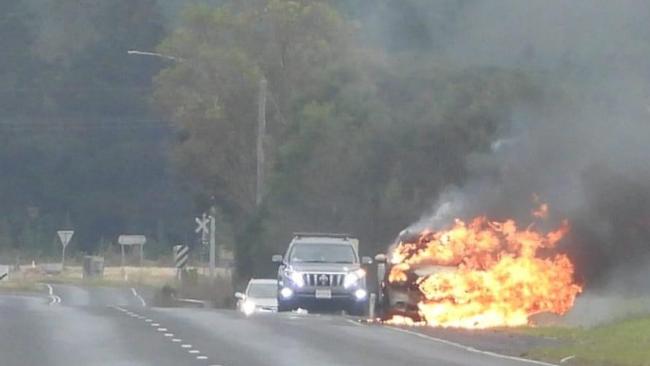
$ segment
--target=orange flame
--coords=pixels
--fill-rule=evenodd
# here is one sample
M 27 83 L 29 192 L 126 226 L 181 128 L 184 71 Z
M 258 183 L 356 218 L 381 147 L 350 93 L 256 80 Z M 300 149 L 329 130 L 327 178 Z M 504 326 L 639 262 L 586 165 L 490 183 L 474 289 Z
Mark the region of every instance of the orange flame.
M 557 230 L 543 234 L 529 227 L 521 231 L 513 220 L 498 222 L 490 221 L 485 217 L 477 217 L 468 224 L 458 219 L 451 229 L 437 232 L 423 232 L 415 242 L 401 242 L 394 250 L 391 257 L 392 266 L 388 282 L 406 282 L 409 269 L 431 265 L 453 267 L 453 271 L 439 271 L 417 278 L 415 283 L 423 295 L 423 299 L 419 304 L 419 311 L 428 325 L 446 327 L 475 328 L 485 328 L 501 326 L 517 326 L 529 324 L 531 315 L 546 312 L 565 314 L 573 305 L 576 297 L 583 289 L 575 283 L 573 265 L 567 256 L 562 254 L 548 254 L 569 231 L 569 224 L 565 220 Z
M 549 210 L 549 205 L 546 203 L 542 202 L 537 194 L 533 194 L 533 202 L 538 205 L 538 207 L 532 211 L 532 215 L 537 218 L 541 219 L 545 219 L 548 218 Z

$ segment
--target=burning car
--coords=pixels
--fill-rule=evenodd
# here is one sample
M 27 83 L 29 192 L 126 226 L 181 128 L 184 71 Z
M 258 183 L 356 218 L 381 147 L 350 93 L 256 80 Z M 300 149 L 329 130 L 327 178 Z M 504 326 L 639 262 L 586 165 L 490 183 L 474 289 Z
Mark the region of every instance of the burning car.
M 533 224 L 521 230 L 514 220 L 492 221 L 483 216 L 467 222 L 457 219 L 451 227 L 440 231 L 402 232 L 387 255 L 381 254 L 376 256 L 380 289 L 378 298 L 380 311 L 386 321 L 420 321 L 433 326 L 467 328 L 482 328 L 527 325 L 534 314 L 545 313 L 565 314 L 573 305 L 576 297 L 583 289 L 575 282 L 573 265 L 569 258 L 556 250 L 556 246 L 569 230 L 569 224 L 565 220 L 557 230 L 546 232 L 538 231 Z
M 400 317 L 409 318 L 415 321 L 421 321 L 422 319 L 419 311 L 418 304 L 424 301 L 424 295 L 418 285 L 418 278 L 429 276 L 439 272 L 457 270 L 452 266 L 443 266 L 427 265 L 411 267 L 403 263 L 397 263 L 385 254 L 376 254 L 375 259 L 377 266 L 379 284 L 378 301 L 380 314 L 384 320 Z M 414 232 L 403 230 L 398 237 L 396 245 L 403 243 L 414 242 L 418 239 L 419 235 Z

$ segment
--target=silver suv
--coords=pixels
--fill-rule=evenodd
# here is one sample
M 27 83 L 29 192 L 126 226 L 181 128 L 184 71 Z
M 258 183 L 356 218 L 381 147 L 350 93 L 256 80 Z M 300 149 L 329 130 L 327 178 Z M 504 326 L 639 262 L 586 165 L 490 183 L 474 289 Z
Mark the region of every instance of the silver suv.
M 352 315 L 362 315 L 367 307 L 368 299 L 368 292 L 366 286 L 366 270 L 361 268 L 361 264 L 369 264 L 373 261 L 368 257 L 364 257 L 360 260 L 358 253 L 358 240 L 345 234 L 299 233 L 295 233 L 293 238 L 284 256 L 280 255 L 273 255 L 273 261 L 280 264 L 278 271 L 278 311 L 289 311 L 300 308 L 304 309 L 345 310 Z

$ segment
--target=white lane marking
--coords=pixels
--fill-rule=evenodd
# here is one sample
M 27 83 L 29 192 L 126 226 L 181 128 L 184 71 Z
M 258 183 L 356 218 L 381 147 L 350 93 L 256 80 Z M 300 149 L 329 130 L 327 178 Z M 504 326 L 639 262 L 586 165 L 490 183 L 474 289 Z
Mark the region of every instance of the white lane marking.
M 182 339 L 177 338 L 173 338 L 172 341 L 172 342 L 177 343 L 183 342 L 182 341 Z
M 180 346 L 183 348 L 192 348 L 192 345 L 190 344 L 184 344 Z
M 207 356 L 199 355 L 201 356 L 197 356 L 196 359 L 199 360 L 207 360 L 208 358 Z
M 557 366 L 559 365 L 529 359 L 512 356 L 505 355 L 493 352 L 480 350 L 472 347 L 466 346 L 461 344 L 438 338 L 427 335 L 413 331 L 408 330 L 391 326 L 386 326 L 386 328 L 403 333 L 409 334 L 418 337 L 451 346 L 462 349 L 469 352 L 476 353 L 493 357 L 498 358 L 512 360 L 521 362 L 526 363 L 539 365 L 546 366 Z
M 198 350 L 193 349 L 188 351 L 190 354 L 198 354 L 201 352 Z
M 151 319 L 146 319 L 145 322 L 150 323 L 154 321 Z
M 47 286 L 50 299 L 50 301 L 48 305 L 52 305 L 54 304 L 61 303 L 61 298 L 58 296 L 54 294 L 54 292 L 53 288 L 50 284 L 46 284 L 46 286 Z
M 354 325 L 359 326 L 363 326 L 362 324 L 357 321 L 355 321 L 351 319 L 345 319 L 345 321 Z
M 157 328 L 157 331 L 160 332 L 167 332 L 168 329 L 166 328 Z
M 138 298 L 141 303 L 143 307 L 146 307 L 146 303 L 144 299 L 138 294 L 135 288 L 131 288 L 131 290 L 133 294 L 136 298 Z
M 565 357 L 560 360 L 560 363 L 564 363 L 575 358 L 576 356 L 574 355 L 569 356 Z
M 158 327 L 161 325 L 158 323 L 151 323 L 150 325 L 153 327 Z
M 172 333 L 165 333 L 164 336 L 167 337 L 172 337 L 175 335 Z

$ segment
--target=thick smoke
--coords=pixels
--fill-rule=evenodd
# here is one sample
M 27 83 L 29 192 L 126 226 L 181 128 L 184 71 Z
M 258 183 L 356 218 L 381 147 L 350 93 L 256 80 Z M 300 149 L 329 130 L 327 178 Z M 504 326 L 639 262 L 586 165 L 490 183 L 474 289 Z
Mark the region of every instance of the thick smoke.
M 491 66 L 521 70 L 534 77 L 544 91 L 537 102 L 517 107 L 509 126 L 493 144 L 490 153 L 472 155 L 466 162 L 471 177 L 465 185 L 449 189 L 440 196 L 438 204 L 414 228 L 446 226 L 452 218 L 486 214 L 497 218 L 514 217 L 523 221 L 530 220 L 533 192 L 550 204 L 552 217 L 557 219 L 568 218 L 574 229 L 561 248 L 568 252 L 576 263 L 579 278 L 591 293 L 650 294 L 650 114 L 650 19 L 650 4 L 646 1 L 485 1 L 470 2 L 459 17 L 459 24 L 448 37 L 442 52 L 449 61 L 466 67 Z

